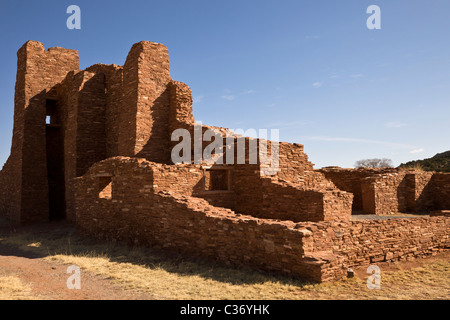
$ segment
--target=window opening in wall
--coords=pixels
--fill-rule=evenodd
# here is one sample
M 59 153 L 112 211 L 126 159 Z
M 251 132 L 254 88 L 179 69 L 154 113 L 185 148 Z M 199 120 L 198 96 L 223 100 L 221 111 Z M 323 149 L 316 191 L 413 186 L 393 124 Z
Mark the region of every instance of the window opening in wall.
M 57 110 L 57 100 L 47 99 L 46 102 L 46 124 L 48 125 L 52 124 L 51 125 L 57 124 L 56 114 Z
M 222 169 L 207 169 L 204 174 L 205 180 L 205 190 L 210 191 L 226 191 L 230 190 L 230 170 Z
M 98 197 L 102 199 L 108 199 L 108 200 L 112 199 L 112 177 L 100 177 L 99 180 L 99 190 Z
M 45 128 L 46 136 L 46 163 L 47 169 L 48 191 L 49 216 L 50 220 L 63 219 L 65 218 L 65 183 L 64 160 L 64 142 L 62 132 L 58 125 L 53 125 L 55 121 L 55 116 L 57 112 L 57 101 L 46 99 L 46 122 L 47 124 Z

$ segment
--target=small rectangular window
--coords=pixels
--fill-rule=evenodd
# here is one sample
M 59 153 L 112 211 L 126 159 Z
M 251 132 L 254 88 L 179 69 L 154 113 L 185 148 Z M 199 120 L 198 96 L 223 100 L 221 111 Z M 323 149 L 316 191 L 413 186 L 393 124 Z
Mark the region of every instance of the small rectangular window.
M 226 191 L 230 190 L 230 175 L 230 170 L 216 169 L 207 169 L 209 170 L 205 170 L 205 176 L 204 174 L 205 182 L 205 190 L 210 191 Z
M 112 177 L 102 177 L 100 178 L 99 179 L 99 192 L 98 197 L 102 199 L 108 199 L 108 200 L 112 199 Z
M 51 125 L 57 124 L 57 119 L 56 115 L 57 111 L 57 100 L 47 99 L 46 102 L 46 124 L 53 124 Z

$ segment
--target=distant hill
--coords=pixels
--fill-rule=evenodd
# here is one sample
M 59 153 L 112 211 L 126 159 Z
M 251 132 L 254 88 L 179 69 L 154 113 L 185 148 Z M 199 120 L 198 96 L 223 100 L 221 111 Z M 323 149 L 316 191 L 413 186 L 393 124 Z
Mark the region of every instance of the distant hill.
M 398 167 L 403 168 L 410 168 L 412 167 L 421 168 L 426 171 L 449 172 L 450 172 L 450 151 L 445 152 L 437 154 L 431 158 L 426 159 L 422 160 L 411 161 L 404 164 L 403 163 Z

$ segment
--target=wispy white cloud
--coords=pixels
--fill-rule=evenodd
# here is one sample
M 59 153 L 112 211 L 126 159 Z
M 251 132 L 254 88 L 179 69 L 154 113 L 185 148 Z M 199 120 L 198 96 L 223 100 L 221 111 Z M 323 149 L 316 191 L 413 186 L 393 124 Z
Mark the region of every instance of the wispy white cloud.
M 203 95 L 197 95 L 199 96 L 195 96 L 193 100 L 194 103 L 199 103 L 203 101 L 205 96 Z
M 236 97 L 233 95 L 224 95 L 220 97 L 225 100 L 231 101 L 235 100 Z
M 324 141 L 335 142 L 350 142 L 354 143 L 373 144 L 382 145 L 395 148 L 408 149 L 413 149 L 418 147 L 406 144 L 391 142 L 366 139 L 354 138 L 337 137 L 321 136 L 306 136 L 308 137 L 303 137 L 304 140 Z
M 405 127 L 408 125 L 402 122 L 396 121 L 392 121 L 394 122 L 389 122 L 385 124 L 385 127 L 390 128 L 398 128 Z
M 319 35 L 309 35 L 305 36 L 305 39 L 308 40 L 316 40 L 321 38 L 321 36 Z
M 340 78 L 340 75 L 336 73 L 334 73 L 330 75 L 329 78 L 332 79 Z
M 221 96 L 221 99 L 232 101 L 236 99 L 241 96 L 246 95 L 252 94 L 256 93 L 256 91 L 251 89 L 243 91 L 243 92 L 236 94 L 232 94 L 232 91 L 231 91 L 227 89 L 223 91 L 227 94 Z
M 323 83 L 321 82 L 315 82 L 311 85 L 315 88 L 319 88 L 323 86 Z
M 355 78 L 354 79 L 363 77 L 363 74 L 359 73 L 360 74 L 354 74 L 350 75 L 351 78 Z
M 418 149 L 412 150 L 408 153 L 412 154 L 415 154 L 424 152 L 425 150 L 422 148 Z
M 311 123 L 312 122 L 304 121 L 276 121 L 271 123 L 267 126 L 270 128 L 280 128 L 293 127 L 297 127 L 307 125 Z

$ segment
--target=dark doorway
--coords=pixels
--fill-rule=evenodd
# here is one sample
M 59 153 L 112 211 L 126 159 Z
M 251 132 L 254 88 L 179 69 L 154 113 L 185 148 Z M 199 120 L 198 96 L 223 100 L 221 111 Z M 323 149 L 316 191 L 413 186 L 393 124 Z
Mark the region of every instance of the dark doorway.
M 64 148 L 61 128 L 57 114 L 57 102 L 54 100 L 47 100 L 46 102 L 47 116 L 51 118 L 46 125 L 46 145 L 47 165 L 49 204 L 49 216 L 50 220 L 65 219 L 65 189 L 64 166 Z
M 230 190 L 229 175 L 230 174 L 229 170 L 211 169 L 205 171 L 205 190 L 212 191 L 226 191 Z

